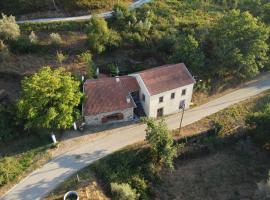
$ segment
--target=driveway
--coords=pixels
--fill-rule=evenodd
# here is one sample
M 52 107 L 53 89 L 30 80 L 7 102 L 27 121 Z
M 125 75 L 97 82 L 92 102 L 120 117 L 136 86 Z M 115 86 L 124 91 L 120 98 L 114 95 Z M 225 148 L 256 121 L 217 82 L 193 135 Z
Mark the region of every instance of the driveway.
M 31 200 L 40 199 L 52 190 L 59 184 L 75 172 L 95 161 L 107 155 L 128 145 L 144 140 L 145 136 L 145 125 L 133 125 L 127 127 L 111 130 L 108 131 L 113 133 L 111 134 L 97 139 L 85 145 L 76 148 L 57 157 L 49 162 L 41 168 L 35 171 L 14 187 L 1 199 L 4 200 L 16 200 L 20 199 L 27 200 Z M 270 89 L 270 75 L 265 75 L 265 76 L 235 91 L 203 105 L 186 111 L 183 123 L 184 126 L 192 123 L 221 110 L 233 104 L 240 102 L 269 89 Z M 170 129 L 176 129 L 179 125 L 180 113 L 167 118 L 166 121 Z
M 51 22 L 68 21 L 74 21 L 87 20 L 91 18 L 93 16 L 91 15 L 85 15 L 83 16 L 72 17 L 68 17 L 50 18 L 43 18 L 39 19 L 23 20 L 17 21 L 18 24 L 38 22 Z M 152 0 L 137 0 L 129 6 L 129 9 L 132 10 L 137 8 L 141 6 L 146 3 L 150 2 Z M 108 12 L 107 12 L 99 14 L 97 16 L 106 18 L 110 18 L 112 15 L 112 11 Z

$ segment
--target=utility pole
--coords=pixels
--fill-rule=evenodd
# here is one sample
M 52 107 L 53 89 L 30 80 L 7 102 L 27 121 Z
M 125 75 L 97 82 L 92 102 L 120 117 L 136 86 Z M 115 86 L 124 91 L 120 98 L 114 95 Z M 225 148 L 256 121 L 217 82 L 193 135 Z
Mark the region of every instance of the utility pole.
M 179 136 L 181 136 L 181 132 L 182 124 L 183 119 L 185 110 L 185 102 L 182 106 L 181 104 L 179 108 L 182 109 L 182 113 L 180 122 L 179 131 Z

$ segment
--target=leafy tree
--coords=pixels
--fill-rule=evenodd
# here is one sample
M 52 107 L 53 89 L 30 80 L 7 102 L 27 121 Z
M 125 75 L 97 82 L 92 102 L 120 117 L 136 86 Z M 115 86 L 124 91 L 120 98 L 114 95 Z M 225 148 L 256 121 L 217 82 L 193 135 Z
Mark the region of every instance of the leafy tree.
M 54 70 L 49 66 L 42 68 L 39 72 L 28 78 L 25 78 L 22 82 L 22 92 L 20 97 L 17 103 L 17 107 L 18 111 L 17 115 L 20 120 L 23 121 L 25 129 L 36 128 L 61 129 L 69 128 L 72 124 L 78 117 L 80 113 L 75 109 L 80 103 L 80 101 L 82 94 L 79 89 L 80 83 L 72 78 L 70 72 L 65 72 L 63 68 L 58 69 Z
M 15 17 L 11 15 L 9 16 L 2 14 L 2 19 L 0 19 L 0 38 L 2 38 L 4 40 L 15 40 L 19 38 L 20 34 L 20 30 L 19 26 L 16 22 Z
M 167 126 L 163 119 L 159 122 L 154 120 L 155 119 L 149 118 L 151 119 L 144 119 L 143 121 L 147 124 L 146 133 L 146 140 L 150 145 L 150 146 L 154 160 L 154 164 L 157 164 L 161 166 L 166 166 L 170 168 L 173 168 L 173 160 L 177 155 L 177 149 L 173 144 L 173 139 L 171 136 Z
M 204 65 L 204 55 L 199 46 L 199 44 L 197 40 L 191 35 L 185 36 L 183 35 L 178 38 L 174 48 L 174 52 L 171 58 L 170 57 L 171 62 L 177 63 L 182 62 L 186 64 L 191 70 L 193 73 L 197 73 L 201 70 L 203 70 L 202 68 Z
M 114 31 L 109 29 L 106 21 L 102 18 L 97 18 L 95 17 L 90 20 L 90 21 L 87 32 L 88 39 L 88 43 L 93 51 L 98 52 L 96 53 L 101 53 L 105 51 L 107 46 L 108 47 L 111 48 L 116 47 L 120 45 L 121 39 L 119 35 Z
M 111 77 L 114 77 L 119 75 L 119 70 L 117 65 L 110 63 L 112 64 L 108 64 L 107 66 L 109 73 Z
M 230 75 L 241 78 L 251 77 L 257 74 L 262 67 L 267 63 L 268 59 L 267 55 L 268 49 L 267 41 L 268 37 L 268 32 L 266 27 L 262 24 L 248 12 L 241 12 L 237 10 L 233 10 L 218 21 L 211 31 L 209 37 L 213 44 L 212 53 L 213 62 L 212 63 L 215 68 L 213 69 L 219 76 L 224 77 Z

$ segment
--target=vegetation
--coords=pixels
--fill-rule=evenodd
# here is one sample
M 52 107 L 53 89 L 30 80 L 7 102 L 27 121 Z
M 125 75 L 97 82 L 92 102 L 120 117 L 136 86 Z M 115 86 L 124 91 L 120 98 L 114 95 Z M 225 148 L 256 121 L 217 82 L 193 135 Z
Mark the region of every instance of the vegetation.
M 112 183 L 111 186 L 111 190 L 113 195 L 113 199 L 118 200 L 134 200 L 138 199 L 138 195 L 137 195 L 135 190 L 132 189 L 129 185 L 130 184 L 122 184 Z
M 106 47 L 111 48 L 119 46 L 119 44 L 121 39 L 120 38 L 115 31 L 109 29 L 107 25 L 107 22 L 102 18 L 95 18 L 95 17 L 90 20 L 90 21 L 87 32 L 88 39 L 88 43 L 91 49 L 97 53 L 101 53 L 105 51 L 106 49 Z
M 16 40 L 20 35 L 20 29 L 16 22 L 15 17 L 11 16 L 7 16 L 3 14 L 2 15 L 2 19 L 0 19 L 0 39 L 7 40 Z
M 145 119 L 146 125 L 147 123 L 146 136 L 146 140 L 150 145 L 151 152 L 153 161 L 154 164 L 158 166 L 165 166 L 171 168 L 173 168 L 173 160 L 176 156 L 177 154 L 177 150 L 175 146 L 174 148 L 172 136 L 171 138 L 168 128 L 164 120 L 157 122 L 153 119 Z
M 83 10 L 90 11 L 95 11 L 100 10 L 111 9 L 115 3 L 119 2 L 118 0 L 71 0 L 67 2 L 68 1 L 62 0 L 38 0 L 40 1 L 32 0 L 27 1 L 21 0 L 4 0 L 0 2 L 0 13 L 2 12 L 10 14 L 18 15 L 25 14 L 34 13 L 38 11 L 48 11 L 58 9 L 68 12 L 83 11 Z M 130 2 L 127 0 L 121 0 L 120 2 Z
M 43 67 L 39 72 L 28 78 L 25 78 L 22 83 L 22 93 L 20 98 L 17 104 L 18 114 L 18 118 L 23 122 L 25 129 L 37 128 L 56 129 L 63 129 L 71 127 L 73 122 L 78 118 L 79 112 L 75 108 L 79 105 L 82 95 L 79 89 L 80 83 L 76 81 L 72 78 L 70 73 L 64 71 L 62 68 L 54 70 L 49 67 Z
M 209 50 L 211 55 L 207 56 L 213 58 L 213 66 L 217 66 L 213 69 L 219 76 L 224 77 L 228 74 L 237 77 L 242 78 L 251 77 L 257 74 L 265 65 L 268 61 L 267 53 L 269 49 L 267 44 L 267 40 L 269 37 L 269 33 L 266 27 L 259 22 L 248 12 L 241 13 L 238 9 L 238 11 L 233 10 L 225 16 L 219 20 L 213 28 L 210 33 L 210 39 L 213 45 L 212 49 Z

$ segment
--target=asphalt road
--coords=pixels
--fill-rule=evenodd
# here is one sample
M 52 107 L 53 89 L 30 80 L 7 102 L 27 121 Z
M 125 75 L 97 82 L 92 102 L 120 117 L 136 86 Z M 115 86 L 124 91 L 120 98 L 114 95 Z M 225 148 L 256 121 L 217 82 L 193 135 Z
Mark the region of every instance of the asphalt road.
M 21 20 L 17 21 L 18 24 L 38 22 L 51 22 L 68 21 L 74 21 L 87 20 L 91 18 L 93 16 L 91 15 L 85 15 L 83 16 L 72 17 L 68 17 L 50 18 L 33 19 L 29 20 Z M 152 0 L 140 0 L 136 1 L 129 6 L 129 9 L 132 10 L 137 8 L 141 6 L 146 3 L 150 2 Z M 107 12 L 99 14 L 97 16 L 106 18 L 110 18 L 112 15 L 112 11 L 108 12 Z
M 39 169 L 32 173 L 8 192 L 1 200 L 17 200 L 21 199 L 26 200 L 31 200 L 40 199 L 45 195 L 51 191 L 68 177 L 77 171 L 95 161 L 107 155 L 128 145 L 144 140 L 145 136 L 145 125 L 133 125 L 107 131 L 113 134 L 99 138 L 85 145 L 78 147 L 55 158 Z M 203 105 L 186 111 L 183 123 L 184 126 L 192 123 L 221 110 L 233 104 L 240 102 L 269 89 L 270 89 L 270 75 L 267 75 L 235 91 Z M 180 113 L 167 118 L 166 121 L 170 129 L 176 129 L 179 125 Z

